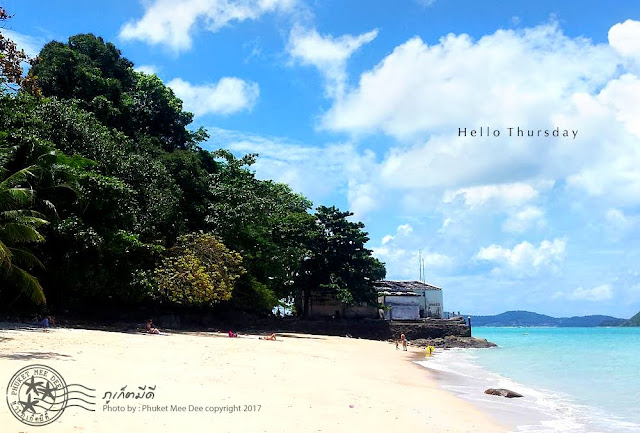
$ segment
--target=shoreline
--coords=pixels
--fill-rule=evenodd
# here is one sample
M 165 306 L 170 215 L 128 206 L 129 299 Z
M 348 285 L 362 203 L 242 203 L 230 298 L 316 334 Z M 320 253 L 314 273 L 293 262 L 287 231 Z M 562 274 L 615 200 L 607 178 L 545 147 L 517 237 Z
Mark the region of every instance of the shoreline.
M 30 364 L 49 365 L 65 377 L 67 383 L 82 384 L 96 389 L 96 412 L 89 412 L 71 407 L 57 420 L 46 427 L 50 433 L 84 430 L 94 432 L 130 431 L 151 426 L 157 431 L 172 431 L 211 426 L 217 431 L 240 432 L 346 432 L 380 429 L 391 431 L 433 431 L 455 433 L 505 433 L 509 430 L 496 419 L 449 391 L 439 388 L 435 375 L 413 361 L 421 352 L 414 348 L 397 351 L 392 343 L 358 339 L 301 334 L 279 335 L 276 342 L 258 340 L 256 335 L 249 338 L 232 338 L 220 333 L 187 333 L 160 335 L 54 328 L 49 331 L 0 328 L 0 382 L 7 383 L 15 372 Z M 129 413 L 111 409 L 117 406 L 141 406 L 134 400 L 110 401 L 108 410 L 104 410 L 106 392 L 135 389 L 143 386 L 156 386 L 154 400 L 145 402 L 151 407 L 166 407 L 171 413 L 149 411 Z M 27 428 L 11 414 L 6 403 L 0 403 L 0 424 L 17 433 Z M 205 408 L 230 407 L 251 407 L 253 411 L 206 413 Z M 187 408 L 184 413 L 170 411 L 172 406 Z
M 482 411 L 499 420 L 507 427 L 509 432 L 518 431 L 520 427 L 525 427 L 528 431 L 533 428 L 547 431 L 543 424 L 550 421 L 551 417 L 530 406 L 531 395 L 519 387 L 520 384 L 496 381 L 497 373 L 489 380 L 483 375 L 478 374 L 480 367 L 465 357 L 465 352 L 470 349 L 457 347 L 444 350 L 430 358 L 426 358 L 422 355 L 415 357 L 414 362 L 422 368 L 430 372 L 440 388 L 457 396 Z M 517 392 L 523 391 L 523 398 L 507 398 L 500 396 L 487 395 L 483 392 L 489 388 L 507 388 Z
M 477 362 L 474 355 L 479 350 L 464 350 L 457 348 L 441 352 L 439 358 L 419 358 L 416 362 L 431 373 L 441 388 L 452 393 L 510 427 L 510 431 L 523 431 L 539 433 L 583 433 L 595 431 L 610 432 L 626 432 L 637 431 L 638 424 L 615 415 L 598 406 L 591 406 L 579 402 L 572 396 L 556 389 L 528 385 L 506 376 Z M 523 394 L 523 398 L 508 398 L 483 394 L 486 388 L 505 388 Z M 593 424 L 598 417 L 603 421 L 597 425 Z

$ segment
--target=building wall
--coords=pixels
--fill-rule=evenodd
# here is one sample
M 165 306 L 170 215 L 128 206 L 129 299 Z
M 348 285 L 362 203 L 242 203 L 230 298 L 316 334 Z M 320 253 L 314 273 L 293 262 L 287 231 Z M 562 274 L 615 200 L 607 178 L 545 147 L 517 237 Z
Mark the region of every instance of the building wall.
M 419 305 L 391 305 L 390 308 L 385 311 L 385 320 L 420 320 L 420 309 Z
M 347 318 L 379 318 L 378 313 L 378 308 L 364 304 L 359 305 L 355 305 L 346 307 L 344 311 L 344 316 Z
M 337 315 L 342 316 L 344 312 L 342 304 L 337 302 L 312 302 L 309 309 L 308 316 L 316 318 L 329 317 L 333 317 Z
M 443 295 L 442 290 L 425 290 L 425 304 L 424 308 L 426 317 L 442 318 L 443 310 Z
M 309 318 L 378 318 L 378 310 L 376 307 L 364 304 L 349 306 L 334 300 L 313 298 L 309 310 Z
M 384 312 L 384 316 L 386 320 L 416 320 L 420 318 L 420 312 L 423 302 L 423 298 L 418 296 L 401 296 L 387 295 L 383 297 L 384 304 L 388 307 Z
M 406 296 L 391 295 L 379 296 L 378 302 L 388 307 L 384 311 L 384 317 L 387 321 L 392 319 L 413 320 L 427 317 L 438 318 L 443 318 L 443 290 L 424 290 L 417 290 L 413 292 L 421 296 Z M 309 312 L 309 318 L 380 318 L 379 311 L 374 307 L 366 305 L 347 306 L 327 296 L 312 295 Z

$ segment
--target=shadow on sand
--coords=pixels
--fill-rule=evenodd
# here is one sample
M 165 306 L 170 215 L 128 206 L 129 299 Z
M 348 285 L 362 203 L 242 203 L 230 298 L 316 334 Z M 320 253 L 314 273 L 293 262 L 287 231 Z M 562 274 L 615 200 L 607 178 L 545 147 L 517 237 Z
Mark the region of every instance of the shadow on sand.
M 46 359 L 58 359 L 60 360 L 73 358 L 69 355 L 52 352 L 15 352 L 17 353 L 5 354 L 0 353 L 0 358 L 10 359 L 15 360 L 30 360 L 37 359 L 41 360 Z

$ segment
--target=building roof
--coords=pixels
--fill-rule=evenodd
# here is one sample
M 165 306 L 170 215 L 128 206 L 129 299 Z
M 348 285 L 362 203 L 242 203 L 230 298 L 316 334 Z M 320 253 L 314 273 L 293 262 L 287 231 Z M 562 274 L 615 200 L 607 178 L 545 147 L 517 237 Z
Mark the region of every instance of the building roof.
M 423 290 L 442 290 L 442 288 L 426 283 L 418 281 L 401 281 L 383 280 L 375 283 L 376 289 L 379 292 L 409 292 Z
M 391 296 L 407 296 L 412 297 L 410 296 L 418 297 L 423 296 L 415 292 L 407 291 L 392 291 L 377 289 L 377 291 L 378 295 Z

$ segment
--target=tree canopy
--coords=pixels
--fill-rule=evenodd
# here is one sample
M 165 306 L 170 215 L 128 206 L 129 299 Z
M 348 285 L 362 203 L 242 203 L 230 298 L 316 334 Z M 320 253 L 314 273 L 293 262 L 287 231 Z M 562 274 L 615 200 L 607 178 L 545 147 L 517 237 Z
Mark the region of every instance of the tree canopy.
M 386 274 L 384 264 L 372 256 L 372 251 L 366 248 L 365 244 L 369 239 L 367 233 L 363 231 L 364 224 L 347 220 L 353 214 L 349 212 L 343 212 L 335 207 L 320 206 L 317 210 L 315 231 L 311 241 L 310 255 L 303 260 L 300 285 L 302 289 L 303 307 L 306 313 L 311 292 L 328 294 L 346 304 L 363 303 L 374 304 L 377 300 L 374 283 L 384 278 Z
M 3 78 L 17 86 L 0 93 L 0 262 L 3 268 L 23 272 L 20 263 L 42 264 L 32 268 L 31 283 L 14 280 L 12 293 L 27 292 L 33 302 L 47 301 L 50 308 L 71 310 L 94 306 L 176 305 L 202 307 L 223 306 L 255 312 L 268 312 L 283 298 L 307 296 L 310 290 L 327 291 L 345 303 L 376 302 L 372 282 L 385 276 L 384 267 L 364 246 L 368 240 L 363 224 L 348 221 L 352 214 L 323 206 L 312 212 L 312 203 L 287 185 L 257 178 L 251 168 L 258 155 L 237 156 L 226 150 L 209 151 L 200 145 L 208 137 L 203 129 L 188 129 L 194 116 L 183 110 L 182 102 L 157 76 L 138 72 L 113 44 L 91 34 L 81 34 L 45 45 L 26 76 L 3 66 Z M 40 90 L 34 93 L 24 85 L 27 79 Z M 0 297 L 9 298 L 9 292 L 2 287 Z
M 133 62 L 123 57 L 115 45 L 91 34 L 79 34 L 69 38 L 67 43 L 53 41 L 46 44 L 32 64 L 28 77 L 36 81 L 44 96 L 67 100 L 74 100 L 79 107 L 94 114 L 100 122 L 148 145 L 156 145 L 167 151 L 190 148 L 206 137 L 203 130 L 192 132 L 185 128 L 192 122 L 193 115 L 182 110 L 182 102 L 157 76 L 133 71 Z

